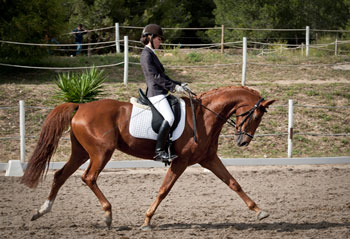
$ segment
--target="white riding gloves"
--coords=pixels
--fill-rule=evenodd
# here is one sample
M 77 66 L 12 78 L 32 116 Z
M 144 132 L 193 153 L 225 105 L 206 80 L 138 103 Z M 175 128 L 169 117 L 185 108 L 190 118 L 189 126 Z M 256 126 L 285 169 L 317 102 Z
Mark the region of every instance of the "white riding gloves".
M 185 92 L 184 91 L 183 87 L 180 85 L 176 85 L 175 87 L 175 91 L 181 93 Z
M 175 90 L 180 93 L 189 92 L 191 91 L 189 87 L 188 88 L 187 83 L 182 83 L 181 85 L 177 85 L 175 86 Z

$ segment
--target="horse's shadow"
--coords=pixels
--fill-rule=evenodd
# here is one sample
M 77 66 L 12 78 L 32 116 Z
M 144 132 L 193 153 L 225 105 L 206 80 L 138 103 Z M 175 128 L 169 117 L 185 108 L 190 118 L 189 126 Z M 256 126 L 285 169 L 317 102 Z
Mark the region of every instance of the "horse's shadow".
M 302 230 L 325 229 L 331 228 L 346 227 L 350 227 L 350 222 L 340 223 L 331 223 L 333 222 L 321 221 L 323 222 L 311 223 L 290 223 L 286 222 L 264 223 L 219 223 L 215 224 L 207 223 L 194 223 L 188 224 L 182 223 L 170 224 L 166 224 L 160 225 L 152 229 L 159 230 L 185 229 L 229 229 L 229 228 L 237 230 L 245 230 L 252 229 L 264 231 L 290 232 Z

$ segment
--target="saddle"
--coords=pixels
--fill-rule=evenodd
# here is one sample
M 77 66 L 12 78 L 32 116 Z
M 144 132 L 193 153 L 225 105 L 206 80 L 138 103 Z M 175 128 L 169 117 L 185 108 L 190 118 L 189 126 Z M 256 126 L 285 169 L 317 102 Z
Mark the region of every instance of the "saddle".
M 151 108 L 152 116 L 152 121 L 151 125 L 154 132 L 159 133 L 159 130 L 164 118 L 160 113 L 155 107 L 142 90 L 143 89 L 139 89 L 139 97 L 136 101 L 140 104 L 149 106 Z M 166 97 L 170 105 L 174 115 L 175 119 L 174 123 L 170 129 L 170 133 L 171 135 L 178 125 L 181 118 L 181 110 L 178 98 L 170 94 Z

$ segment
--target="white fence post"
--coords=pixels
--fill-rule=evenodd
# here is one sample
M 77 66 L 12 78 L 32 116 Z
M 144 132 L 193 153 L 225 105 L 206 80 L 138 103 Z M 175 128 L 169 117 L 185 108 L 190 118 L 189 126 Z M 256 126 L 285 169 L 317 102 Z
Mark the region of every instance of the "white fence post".
M 309 56 L 309 42 L 310 36 L 309 38 L 310 30 L 309 26 L 306 26 L 306 56 Z
M 24 101 L 22 100 L 20 100 L 19 103 L 20 126 L 20 159 L 21 163 L 24 163 L 25 161 L 25 112 Z
M 292 156 L 292 148 L 293 130 L 293 100 L 291 99 L 290 98 L 288 102 L 289 107 L 288 114 L 289 118 L 288 116 L 288 158 L 291 158 Z
M 242 83 L 241 83 L 243 87 L 245 84 L 246 74 L 246 70 L 247 54 L 247 38 L 245 37 L 243 37 L 243 55 L 242 72 Z
M 115 34 L 116 48 L 116 52 L 119 53 L 120 53 L 120 43 L 119 28 L 119 23 L 115 23 Z
M 128 58 L 128 36 L 124 36 L 124 84 L 127 85 L 128 81 L 128 61 L 129 63 Z

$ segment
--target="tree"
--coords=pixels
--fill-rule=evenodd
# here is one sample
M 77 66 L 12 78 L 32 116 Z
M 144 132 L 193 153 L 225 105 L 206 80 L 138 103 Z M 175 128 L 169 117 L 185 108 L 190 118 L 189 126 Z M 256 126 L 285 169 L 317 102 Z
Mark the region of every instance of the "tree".
M 345 3 L 346 0 L 288 0 L 284 1 L 268 0 L 214 0 L 216 7 L 214 12 L 216 25 L 223 24 L 228 27 L 243 28 L 257 28 L 286 29 L 304 29 L 307 25 L 312 29 L 343 29 L 349 21 L 349 9 Z M 299 34 L 299 39 L 304 35 L 303 31 L 298 33 L 274 32 L 267 31 L 265 32 L 237 31 L 225 32 L 227 40 L 240 39 L 244 36 L 266 40 L 279 38 L 288 39 L 298 37 L 292 35 Z M 213 39 L 218 40 L 219 34 L 210 33 Z
M 191 19 L 191 15 L 186 8 L 185 1 L 171 0 L 167 0 L 159 1 L 157 0 L 141 1 L 132 0 L 125 3 L 125 7 L 130 10 L 130 16 L 124 19 L 124 21 L 120 21 L 123 25 L 142 26 L 142 27 L 148 24 L 153 23 L 161 25 L 163 27 L 187 27 Z M 180 35 L 180 31 L 171 31 L 165 30 L 165 35 L 168 40 L 174 40 Z M 137 31 L 133 30 L 125 33 L 132 39 L 139 39 L 141 35 L 142 30 Z
M 65 27 L 65 22 L 69 13 L 66 7 L 65 0 L 48 1 L 44 0 L 25 0 L 9 1 L 3 0 L 0 6 L 1 17 L 0 20 L 0 38 L 3 40 L 20 42 L 39 43 L 46 43 L 45 35 L 56 36 L 60 34 Z M 35 46 L 32 47 L 28 46 L 2 44 L 0 51 L 1 56 L 15 57 L 16 56 L 36 56 L 42 54 L 43 52 L 47 52 L 46 49 Z

